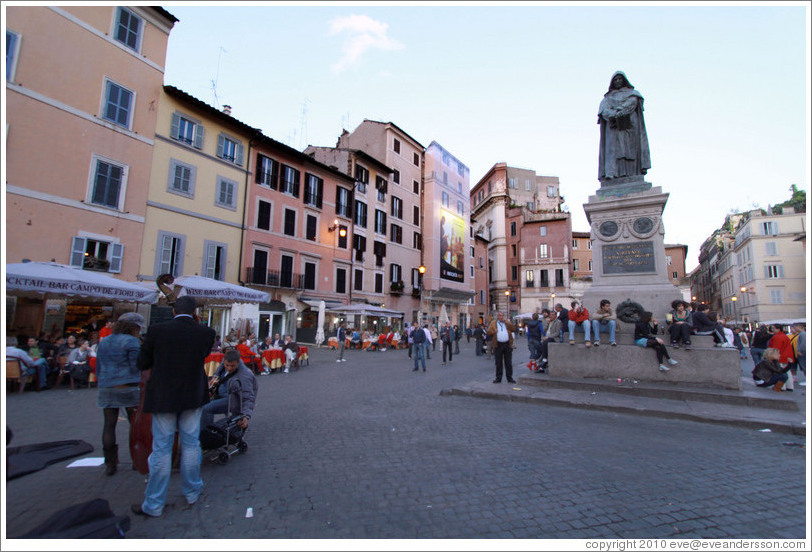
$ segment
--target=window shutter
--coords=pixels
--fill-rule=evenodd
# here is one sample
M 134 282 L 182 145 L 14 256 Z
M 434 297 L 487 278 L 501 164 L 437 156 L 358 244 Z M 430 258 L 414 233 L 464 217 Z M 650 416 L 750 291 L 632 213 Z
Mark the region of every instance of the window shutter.
M 300 171 L 294 169 L 294 170 L 293 193 L 294 197 L 299 197 L 300 189 Z
M 772 224 L 772 235 L 778 235 L 779 233 L 779 226 L 777 221 L 773 221 Z
M 171 261 L 171 257 L 172 237 L 164 235 L 161 239 L 161 250 L 160 263 L 158 275 L 170 273 Z
M 306 205 L 314 202 L 314 198 L 311 198 L 310 177 L 306 172 L 305 181 L 304 194 L 303 201 Z
M 317 183 L 317 195 L 315 203 L 318 208 L 322 208 L 323 185 L 324 184 L 322 179 L 319 179 Z
M 206 247 L 206 265 L 204 271 L 206 278 L 215 278 L 216 258 L 216 245 L 212 243 L 208 243 Z
M 198 149 L 202 149 L 203 145 L 205 130 L 202 124 L 197 123 L 195 126 L 194 147 Z
M 171 129 L 170 134 L 172 139 L 179 139 L 179 130 L 180 116 L 176 113 L 172 114 Z
M 218 142 L 217 151 L 216 155 L 220 158 L 223 158 L 224 154 L 224 149 L 225 139 L 224 137 L 221 133 L 218 137 Z
M 83 266 L 84 255 L 86 244 L 86 239 L 81 237 L 73 237 L 72 240 L 71 255 L 70 266 L 81 269 Z
M 769 278 L 769 265 L 765 265 L 764 268 L 764 276 L 765 278 Z
M 262 183 L 262 164 L 263 156 L 258 153 L 257 158 L 255 174 L 255 183 Z
M 235 162 L 236 164 L 241 166 L 243 165 L 244 151 L 244 146 L 241 144 L 237 144 L 236 149 L 236 155 Z
M 778 273 L 778 277 L 780 278 L 784 278 L 784 272 L 783 265 L 777 265 Z
M 112 243 L 112 250 L 110 260 L 109 272 L 114 273 L 120 273 L 123 257 L 123 245 L 118 243 Z
M 276 160 L 271 160 L 271 176 L 270 187 L 274 190 L 278 190 L 279 168 L 279 164 Z

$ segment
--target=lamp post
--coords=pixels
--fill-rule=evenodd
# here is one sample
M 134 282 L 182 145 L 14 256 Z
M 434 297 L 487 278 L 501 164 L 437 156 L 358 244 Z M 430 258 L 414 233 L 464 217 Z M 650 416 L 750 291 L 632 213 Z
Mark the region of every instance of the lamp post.
M 505 314 L 509 317 L 510 306 L 509 301 L 510 294 L 510 290 L 509 288 L 505 290 L 506 303 Z
M 733 313 L 734 325 L 737 324 L 737 320 L 736 307 L 737 296 L 733 295 L 731 299 L 733 307 Z
M 550 309 L 551 311 L 554 309 L 555 303 L 555 299 L 556 295 L 555 293 L 551 293 L 551 300 Z

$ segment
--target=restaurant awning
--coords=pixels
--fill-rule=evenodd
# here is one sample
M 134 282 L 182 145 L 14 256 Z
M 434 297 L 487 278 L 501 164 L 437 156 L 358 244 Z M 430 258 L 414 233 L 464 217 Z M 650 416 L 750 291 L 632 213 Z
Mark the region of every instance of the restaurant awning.
M 52 298 L 65 297 L 69 298 L 78 297 L 99 301 L 111 301 L 153 303 L 157 297 L 157 290 L 149 290 L 137 284 L 124 281 L 101 272 L 79 269 L 53 262 L 29 262 L 6 264 L 6 290 L 8 294 L 28 295 Z
M 403 312 L 386 309 L 382 307 L 378 307 L 373 305 L 359 303 L 350 305 L 331 308 L 326 311 L 339 314 L 354 315 L 386 317 L 400 318 L 404 316 Z
M 268 293 L 214 279 L 201 276 L 182 276 L 174 279 L 173 286 L 182 288 L 178 296 L 188 295 L 198 299 L 228 302 L 261 303 L 271 301 Z

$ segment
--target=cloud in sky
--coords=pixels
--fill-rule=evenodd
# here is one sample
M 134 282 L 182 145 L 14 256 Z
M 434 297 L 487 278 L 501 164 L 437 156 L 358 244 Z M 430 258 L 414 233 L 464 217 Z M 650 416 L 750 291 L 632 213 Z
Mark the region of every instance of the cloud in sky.
M 350 67 L 359 63 L 362 56 L 368 51 L 374 49 L 389 51 L 403 49 L 404 45 L 387 35 L 389 24 L 375 20 L 365 15 L 357 15 L 353 14 L 345 17 L 337 17 L 331 22 L 329 35 L 335 35 L 341 33 L 345 33 L 345 39 L 342 47 L 343 57 L 331 66 L 334 73 L 339 73 Z

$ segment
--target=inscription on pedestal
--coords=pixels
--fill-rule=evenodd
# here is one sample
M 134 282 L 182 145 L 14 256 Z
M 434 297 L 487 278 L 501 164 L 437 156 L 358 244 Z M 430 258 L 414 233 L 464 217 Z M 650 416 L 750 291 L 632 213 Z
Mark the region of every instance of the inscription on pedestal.
M 622 274 L 652 272 L 656 272 L 653 242 L 648 241 L 644 242 L 619 244 L 603 244 L 602 251 L 603 274 Z

